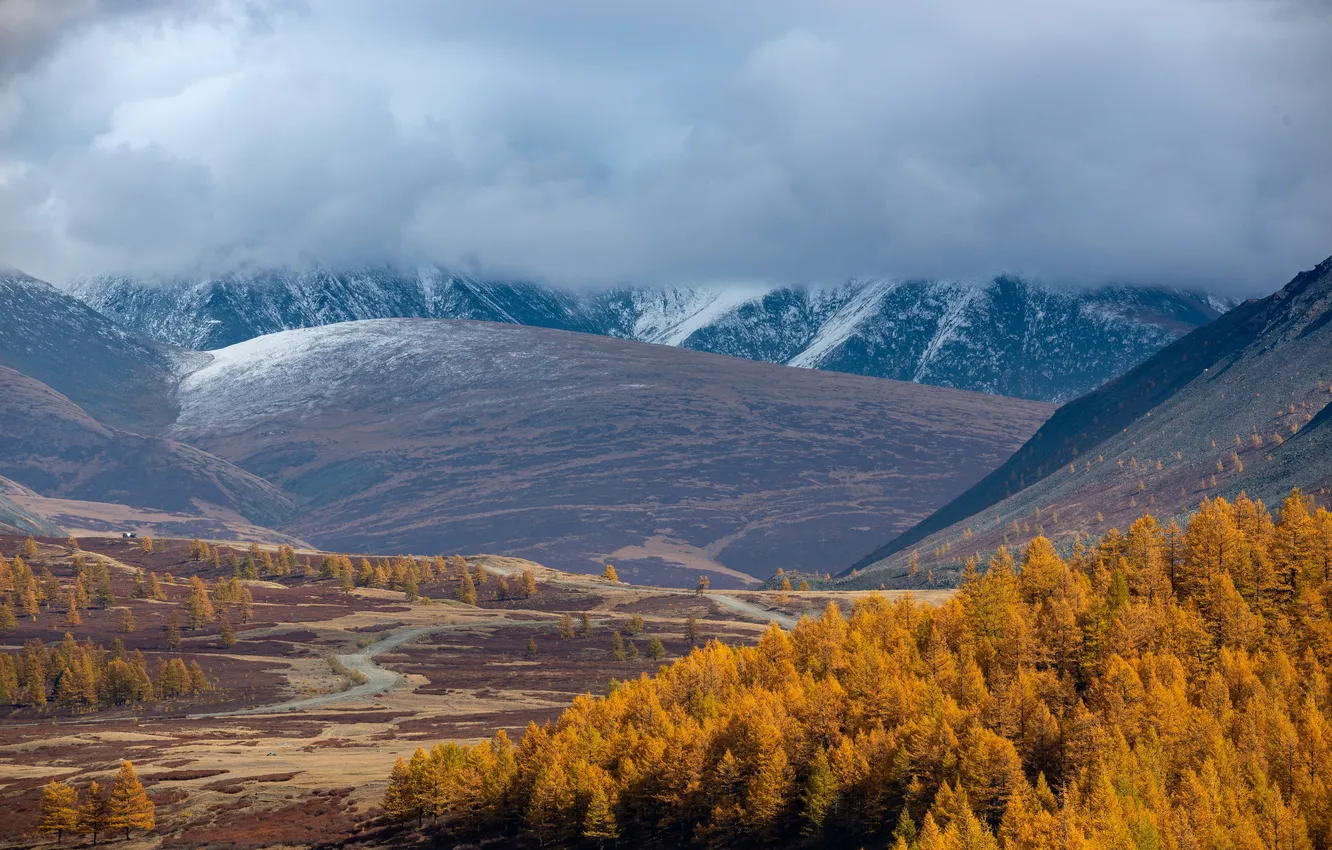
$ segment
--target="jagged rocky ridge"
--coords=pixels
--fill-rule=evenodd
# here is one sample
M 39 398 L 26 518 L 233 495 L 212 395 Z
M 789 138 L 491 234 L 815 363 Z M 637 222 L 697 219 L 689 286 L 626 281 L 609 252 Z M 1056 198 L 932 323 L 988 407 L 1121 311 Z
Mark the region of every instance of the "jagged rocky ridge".
M 405 273 L 388 267 L 346 271 L 270 270 L 188 279 L 149 280 L 120 276 L 91 277 L 71 283 L 70 292 L 128 329 L 151 339 L 195 349 L 216 349 L 276 331 L 371 318 L 462 318 L 568 330 L 676 346 L 760 361 L 894 379 L 1038 400 L 1063 401 L 1092 390 L 1231 306 L 1229 302 L 1186 291 L 1158 288 L 1108 287 L 1079 291 L 1040 285 L 1007 275 L 980 282 L 854 280 L 837 286 L 768 288 L 646 287 L 580 292 L 523 283 L 487 282 L 430 268 Z

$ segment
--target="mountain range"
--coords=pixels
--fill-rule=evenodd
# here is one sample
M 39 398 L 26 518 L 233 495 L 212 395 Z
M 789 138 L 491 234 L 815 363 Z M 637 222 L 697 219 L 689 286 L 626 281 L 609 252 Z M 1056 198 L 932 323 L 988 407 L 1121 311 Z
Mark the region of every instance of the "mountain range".
M 204 353 L 144 338 L 44 282 L 13 272 L 0 281 L 0 474 L 11 480 L 0 513 L 32 525 L 32 518 L 86 531 L 146 530 L 178 536 L 297 540 L 336 550 L 426 554 L 482 551 L 523 556 L 579 572 L 598 571 L 607 559 L 638 581 L 692 586 L 701 569 L 720 586 L 750 584 L 780 568 L 836 569 L 977 482 L 1027 438 L 1053 409 L 1049 404 L 835 372 L 801 369 L 605 336 L 507 323 L 411 318 L 351 321 L 268 334 Z
M 1328 404 L 1332 399 L 1332 261 L 1331 257 L 1266 298 L 1245 302 L 1214 322 L 1193 331 L 1107 385 L 1060 408 L 1019 451 L 985 479 L 917 525 L 860 560 L 842 579 L 849 586 L 918 585 L 930 571 L 939 582 L 955 577 L 966 555 L 987 553 L 1002 543 L 1021 544 L 1040 533 L 1066 543 L 1078 532 L 1102 533 L 1113 527 L 1124 529 L 1145 510 L 1166 518 L 1196 508 L 1202 499 L 1243 493 L 1272 505 L 1298 487 L 1318 501 L 1332 484 L 1332 429 Z M 910 575 L 909 560 L 914 551 L 922 572 Z
M 977 282 L 856 280 L 826 287 L 633 287 L 580 291 L 523 283 L 483 281 L 429 267 L 406 272 L 389 267 L 337 270 L 312 268 L 296 270 L 265 270 L 190 278 L 153 279 L 106 275 L 74 280 L 69 292 L 143 338 L 199 350 L 219 348 L 282 330 L 377 318 L 469 319 L 568 330 L 667 345 L 759 361 L 914 382 L 1037 400 L 1060 401 L 1074 398 L 1119 375 L 1185 333 L 1213 319 L 1233 304 L 1214 296 L 1168 288 L 1110 287 L 1083 290 L 1042 285 L 1009 275 Z

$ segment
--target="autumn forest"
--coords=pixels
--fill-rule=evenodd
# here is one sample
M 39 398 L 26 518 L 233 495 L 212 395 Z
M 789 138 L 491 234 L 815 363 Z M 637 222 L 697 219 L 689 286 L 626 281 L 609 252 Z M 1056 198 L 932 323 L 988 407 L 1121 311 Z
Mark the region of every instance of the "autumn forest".
M 958 594 L 937 607 L 869 595 L 845 617 L 834 604 L 786 632 L 773 624 L 753 647 L 712 642 L 652 674 L 614 683 L 605 697 L 582 696 L 553 723 L 530 726 L 516 742 L 502 732 L 475 747 L 446 743 L 398 761 L 390 773 L 383 810 L 403 828 L 465 840 L 499 836 L 541 844 L 766 846 L 775 841 L 846 847 L 875 842 L 899 850 L 1038 850 L 1042 848 L 1257 848 L 1311 850 L 1332 847 L 1332 734 L 1329 671 L 1332 660 L 1332 515 L 1295 491 L 1275 512 L 1245 497 L 1204 501 L 1183 525 L 1143 516 L 1128 529 L 1060 548 L 1040 537 L 1018 554 L 1001 549 L 985 563 L 967 562 Z

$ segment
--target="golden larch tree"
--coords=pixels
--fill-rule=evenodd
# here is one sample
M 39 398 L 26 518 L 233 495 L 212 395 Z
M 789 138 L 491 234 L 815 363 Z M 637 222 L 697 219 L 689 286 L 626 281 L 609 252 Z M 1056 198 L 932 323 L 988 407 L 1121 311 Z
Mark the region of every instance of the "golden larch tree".
M 110 795 L 108 825 L 109 829 L 122 829 L 127 840 L 131 830 L 147 832 L 155 829 L 155 807 L 136 775 L 133 765 L 130 761 L 124 760 L 119 770 Z
M 79 820 L 77 789 L 59 780 L 51 780 L 43 789 L 37 830 L 46 833 L 55 833 L 58 843 L 62 842 L 64 833 L 77 831 Z

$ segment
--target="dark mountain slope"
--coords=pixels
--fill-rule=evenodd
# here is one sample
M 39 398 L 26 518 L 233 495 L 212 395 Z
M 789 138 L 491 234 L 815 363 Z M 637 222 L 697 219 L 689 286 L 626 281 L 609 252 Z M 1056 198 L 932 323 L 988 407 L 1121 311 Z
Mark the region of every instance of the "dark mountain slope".
M 1146 507 L 1166 516 L 1186 509 L 1208 495 L 1233 496 L 1243 489 L 1253 496 L 1274 500 L 1292 487 L 1325 488 L 1332 473 L 1332 435 L 1325 407 L 1332 397 L 1332 259 L 1328 259 L 1267 298 L 1243 304 L 1215 322 L 1190 333 L 1122 377 L 1058 410 L 1012 458 L 974 487 L 918 525 L 856 564 L 856 568 L 899 568 L 912 548 L 930 552 L 950 543 L 939 569 L 952 570 L 961 554 L 1031 537 L 1037 527 L 1056 534 L 1074 523 L 1050 523 L 1051 511 L 1095 529 L 1125 523 Z
M 17 492 L 23 492 L 26 488 L 0 476 L 0 534 L 11 534 L 45 536 L 59 536 L 64 534 L 63 529 L 49 521 L 29 511 L 12 500 L 10 496 Z
M 99 423 L 65 397 L 43 383 L 0 366 L 0 474 L 44 496 L 189 512 L 200 502 L 232 510 L 261 525 L 276 525 L 290 518 L 292 501 L 262 480 L 200 450 L 169 440 L 132 433 Z
M 273 334 L 211 353 L 211 362 L 181 382 L 181 416 L 173 434 L 275 482 L 299 499 L 299 517 L 283 529 L 322 546 L 348 550 L 417 552 L 492 551 L 532 557 L 555 566 L 588 572 L 608 558 L 642 580 L 691 583 L 686 567 L 713 570 L 732 583 L 787 567 L 834 569 L 887 530 L 906 527 L 981 477 L 1030 434 L 1050 410 L 1048 405 L 890 381 L 797 369 L 595 336 L 512 325 L 430 320 L 376 320 Z
M 133 336 L 85 304 L 39 280 L 13 270 L 0 270 L 0 364 L 48 385 L 106 424 L 146 433 L 161 433 L 176 417 L 173 394 L 174 376 L 178 362 L 196 355 Z

